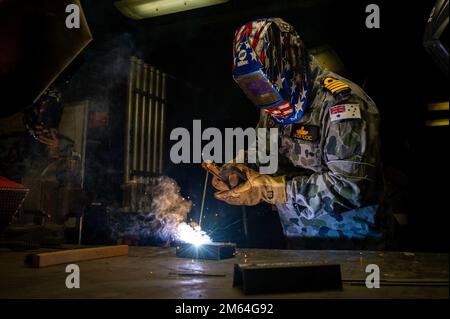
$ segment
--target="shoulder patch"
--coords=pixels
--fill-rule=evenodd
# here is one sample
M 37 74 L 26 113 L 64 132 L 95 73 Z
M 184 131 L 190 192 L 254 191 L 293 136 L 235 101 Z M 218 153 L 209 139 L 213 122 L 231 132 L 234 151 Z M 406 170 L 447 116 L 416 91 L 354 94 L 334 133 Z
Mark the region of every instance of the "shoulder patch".
M 330 121 L 333 122 L 348 119 L 361 119 L 361 113 L 360 109 L 359 104 L 339 104 L 341 105 L 336 105 L 332 107 L 329 109 L 330 117 Z
M 331 77 L 328 77 L 324 78 L 322 83 L 323 83 L 324 88 L 331 92 L 334 95 L 343 92 L 348 92 L 351 90 L 349 86 L 345 83 L 335 78 Z
M 310 125 L 304 125 L 297 123 L 293 125 L 291 134 L 291 138 L 293 138 L 311 142 L 316 142 L 319 138 L 319 128 L 318 126 Z

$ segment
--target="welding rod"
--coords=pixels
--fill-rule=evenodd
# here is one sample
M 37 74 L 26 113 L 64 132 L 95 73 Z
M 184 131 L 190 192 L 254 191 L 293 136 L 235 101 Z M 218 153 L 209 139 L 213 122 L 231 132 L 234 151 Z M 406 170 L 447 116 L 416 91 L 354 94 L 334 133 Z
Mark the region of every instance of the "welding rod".
M 204 185 L 202 199 L 200 211 L 199 223 L 198 224 L 201 228 L 201 225 L 203 217 L 203 212 L 205 199 L 207 186 L 209 174 L 209 173 L 208 169 L 206 172 Z

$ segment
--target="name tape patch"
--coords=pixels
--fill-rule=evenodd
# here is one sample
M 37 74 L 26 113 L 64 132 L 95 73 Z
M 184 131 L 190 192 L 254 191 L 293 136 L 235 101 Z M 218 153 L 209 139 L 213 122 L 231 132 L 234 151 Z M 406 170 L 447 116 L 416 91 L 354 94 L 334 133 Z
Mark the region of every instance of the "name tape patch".
M 340 104 L 342 105 L 337 105 L 332 107 L 329 109 L 331 122 L 333 122 L 348 119 L 361 119 L 361 113 L 360 109 L 359 104 Z

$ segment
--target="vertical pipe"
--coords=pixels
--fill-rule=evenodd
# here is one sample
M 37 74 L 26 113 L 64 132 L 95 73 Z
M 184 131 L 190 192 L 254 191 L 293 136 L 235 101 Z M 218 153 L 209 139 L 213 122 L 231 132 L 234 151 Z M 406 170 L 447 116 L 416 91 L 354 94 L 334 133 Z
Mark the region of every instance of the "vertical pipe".
M 164 73 L 162 74 L 161 97 L 161 106 L 160 127 L 160 133 L 159 154 L 159 174 L 163 174 L 163 162 L 164 142 L 165 114 L 166 100 L 165 102 L 166 96 L 166 74 Z
M 137 61 L 136 83 L 135 94 L 135 105 L 134 114 L 133 137 L 133 164 L 132 169 L 135 170 L 138 168 L 138 139 L 139 113 L 140 95 L 141 85 L 140 78 L 142 66 L 142 62 L 139 58 Z
M 129 73 L 128 84 L 129 84 L 128 89 L 128 103 L 126 115 L 126 121 L 124 151 L 125 155 L 124 172 L 124 182 L 129 182 L 130 172 L 130 137 L 131 121 L 133 105 L 133 94 L 134 84 L 135 64 L 136 60 L 134 56 L 131 56 L 130 59 Z
M 147 100 L 146 96 L 147 92 L 147 81 L 148 65 L 144 62 L 143 69 L 142 94 L 141 116 L 141 123 L 140 150 L 140 154 L 139 169 L 140 171 L 144 171 L 145 165 L 145 157 L 146 125 L 146 116 Z
M 152 160 L 151 158 L 152 152 L 151 148 L 152 144 L 151 136 L 152 138 L 152 130 L 153 126 L 152 123 L 153 117 L 152 119 L 154 100 L 154 67 L 150 66 L 149 70 L 150 72 L 148 87 L 148 93 L 149 93 L 148 97 L 149 103 L 148 118 L 147 122 L 148 126 L 147 137 L 147 166 L 146 168 L 147 172 L 152 172 Z
M 156 78 L 154 100 L 155 104 L 154 121 L 153 152 L 153 172 L 156 174 L 159 166 L 157 162 L 158 156 L 157 158 L 158 144 L 158 127 L 159 121 L 158 123 L 159 113 L 159 107 L 160 101 L 159 103 L 160 93 L 160 71 L 156 69 Z

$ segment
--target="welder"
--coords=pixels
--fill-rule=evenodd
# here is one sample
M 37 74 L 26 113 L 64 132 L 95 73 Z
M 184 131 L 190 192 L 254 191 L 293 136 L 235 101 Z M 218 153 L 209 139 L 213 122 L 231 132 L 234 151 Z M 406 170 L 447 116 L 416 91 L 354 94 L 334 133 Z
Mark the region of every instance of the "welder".
M 233 78 L 246 95 L 260 110 L 260 119 L 257 127 L 278 128 L 279 140 L 279 165 L 277 173 L 272 175 L 263 175 L 251 164 L 233 162 L 222 165 L 222 172 L 232 169 L 245 177 L 241 179 L 233 174 L 227 174 L 227 184 L 214 176 L 212 183 L 217 190 L 214 197 L 233 205 L 256 205 L 262 202 L 276 205 L 285 236 L 293 241 L 306 238 L 345 239 L 367 240 L 381 238 L 379 209 L 381 200 L 382 186 L 379 147 L 379 114 L 375 103 L 358 85 L 320 66 L 312 55 L 308 54 L 300 37 L 291 25 L 279 18 L 255 20 L 244 25 L 236 31 L 233 46 Z M 230 188 L 233 183 L 236 187 Z

